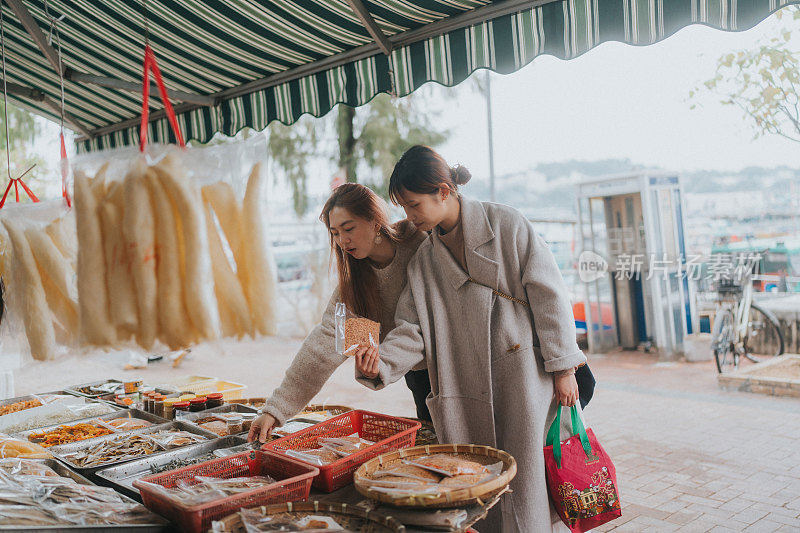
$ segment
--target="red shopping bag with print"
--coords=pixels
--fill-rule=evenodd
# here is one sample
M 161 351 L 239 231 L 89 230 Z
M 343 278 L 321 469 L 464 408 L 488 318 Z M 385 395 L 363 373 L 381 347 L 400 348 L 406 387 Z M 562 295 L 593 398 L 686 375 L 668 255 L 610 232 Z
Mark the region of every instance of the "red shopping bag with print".
M 575 406 L 571 407 L 572 436 L 561 443 L 560 438 L 561 405 L 559 405 L 556 417 L 548 432 L 544 452 L 548 490 L 554 506 L 563 522 L 575 533 L 582 533 L 621 516 L 621 510 L 615 469 L 611 460 L 597 440 L 592 430 L 585 428 Z

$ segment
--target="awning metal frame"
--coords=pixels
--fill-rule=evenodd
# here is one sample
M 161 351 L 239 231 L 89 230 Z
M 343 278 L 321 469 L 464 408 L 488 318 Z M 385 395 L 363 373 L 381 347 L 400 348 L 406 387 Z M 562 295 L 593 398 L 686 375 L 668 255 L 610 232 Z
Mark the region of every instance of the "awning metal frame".
M 77 83 L 89 83 L 109 88 L 135 92 L 141 92 L 143 84 L 105 76 L 101 76 L 80 72 L 60 64 L 58 53 L 48 41 L 38 24 L 29 11 L 20 0 L 3 0 L 16 15 L 26 31 L 58 75 L 63 75 L 64 79 Z M 199 106 L 213 106 L 219 102 L 214 97 L 173 90 L 169 92 L 172 98 Z M 41 90 L 33 88 L 29 90 L 23 90 L 15 94 L 16 96 L 33 99 L 44 103 L 49 107 L 60 113 L 60 106 L 53 107 L 54 102 L 48 99 Z M 83 126 L 73 117 L 68 121 L 86 136 L 90 137 L 96 134 Z M 33 98 L 30 91 L 37 93 L 41 98 Z M 156 89 L 156 85 L 152 84 L 151 88 Z M 154 89 L 153 94 L 157 94 Z
M 388 36 L 381 32 L 389 43 L 385 45 L 389 51 L 448 33 L 457 29 L 481 23 L 494 18 L 545 5 L 559 0 L 508 0 L 498 4 L 490 4 L 465 13 L 435 21 L 417 29 L 411 30 Z M 377 39 L 376 41 L 320 60 L 303 65 L 209 95 L 218 105 L 221 101 L 285 83 L 379 54 L 383 51 Z M 90 137 L 103 135 L 139 125 L 142 119 L 137 117 L 114 124 L 94 129 Z M 179 114 L 194 110 L 201 106 L 187 103 L 174 106 L 174 113 Z M 162 109 L 150 112 L 150 122 L 165 118 L 166 112 Z M 87 137 L 80 137 L 75 142 L 85 141 Z

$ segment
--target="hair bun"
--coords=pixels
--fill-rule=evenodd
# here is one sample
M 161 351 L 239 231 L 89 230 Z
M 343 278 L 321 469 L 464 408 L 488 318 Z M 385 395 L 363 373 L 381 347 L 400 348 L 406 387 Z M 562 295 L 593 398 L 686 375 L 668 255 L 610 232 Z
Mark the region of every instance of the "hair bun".
M 469 182 L 471 178 L 471 174 L 467 168 L 461 165 L 457 165 L 451 169 L 451 177 L 454 182 L 458 185 L 464 185 Z

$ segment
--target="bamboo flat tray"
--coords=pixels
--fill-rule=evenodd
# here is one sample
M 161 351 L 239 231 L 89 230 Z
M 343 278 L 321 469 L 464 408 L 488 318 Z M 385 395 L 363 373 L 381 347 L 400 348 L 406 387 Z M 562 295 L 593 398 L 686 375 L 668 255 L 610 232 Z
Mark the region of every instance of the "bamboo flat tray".
M 364 463 L 356 472 L 354 478 L 355 488 L 366 497 L 384 503 L 399 507 L 423 509 L 428 508 L 452 508 L 484 503 L 506 490 L 509 484 L 516 474 L 517 467 L 515 459 L 508 453 L 488 446 L 470 445 L 442 444 L 436 445 L 420 446 L 389 452 Z M 372 474 L 377 470 L 392 466 L 406 459 L 442 453 L 488 465 L 503 462 L 503 467 L 500 476 L 468 487 L 448 489 L 437 494 L 403 495 L 393 495 L 374 490 L 370 486 L 369 481 L 373 479 Z
M 401 533 L 407 530 L 397 519 L 352 506 L 315 501 L 308 502 L 279 504 L 254 508 L 265 516 L 272 516 L 276 518 L 300 519 L 309 515 L 329 516 L 346 529 L 363 533 Z M 244 533 L 245 529 L 238 512 L 226 517 L 216 523 L 214 531 L 222 533 Z

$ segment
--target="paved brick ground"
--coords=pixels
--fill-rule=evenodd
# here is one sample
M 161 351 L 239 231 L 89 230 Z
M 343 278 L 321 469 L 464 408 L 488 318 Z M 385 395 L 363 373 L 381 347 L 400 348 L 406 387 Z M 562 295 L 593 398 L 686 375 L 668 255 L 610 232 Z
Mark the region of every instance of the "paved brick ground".
M 623 505 L 623 517 L 596 530 L 603 531 L 800 531 L 800 401 L 719 390 L 713 363 L 660 363 L 651 355 L 634 352 L 620 352 L 606 355 L 590 355 L 591 366 L 599 381 L 595 397 L 586 412 L 586 419 L 616 463 Z M 80 353 L 50 363 L 35 363 L 16 372 L 17 394 L 54 390 L 81 381 L 136 375 L 151 382 L 189 374 L 217 376 L 249 385 L 248 396 L 265 395 L 279 383 L 299 344 L 299 340 L 275 338 L 252 341 L 207 343 L 196 348 L 179 369 L 174 369 L 166 362 L 152 364 L 147 370 L 121 371 L 126 359 L 122 354 Z M 354 382 L 352 363 L 343 364 L 316 399 L 405 416 L 413 414 L 413 401 L 404 384 L 398 383 L 378 393 L 370 392 Z
M 592 366 L 599 383 L 595 398 L 587 409 L 586 416 L 598 437 L 615 462 L 623 505 L 623 516 L 595 531 L 686 531 L 690 532 L 761 531 L 800 531 L 800 401 L 718 390 L 716 383 L 716 372 L 712 363 L 692 363 L 660 364 L 648 354 L 626 352 L 592 357 Z

